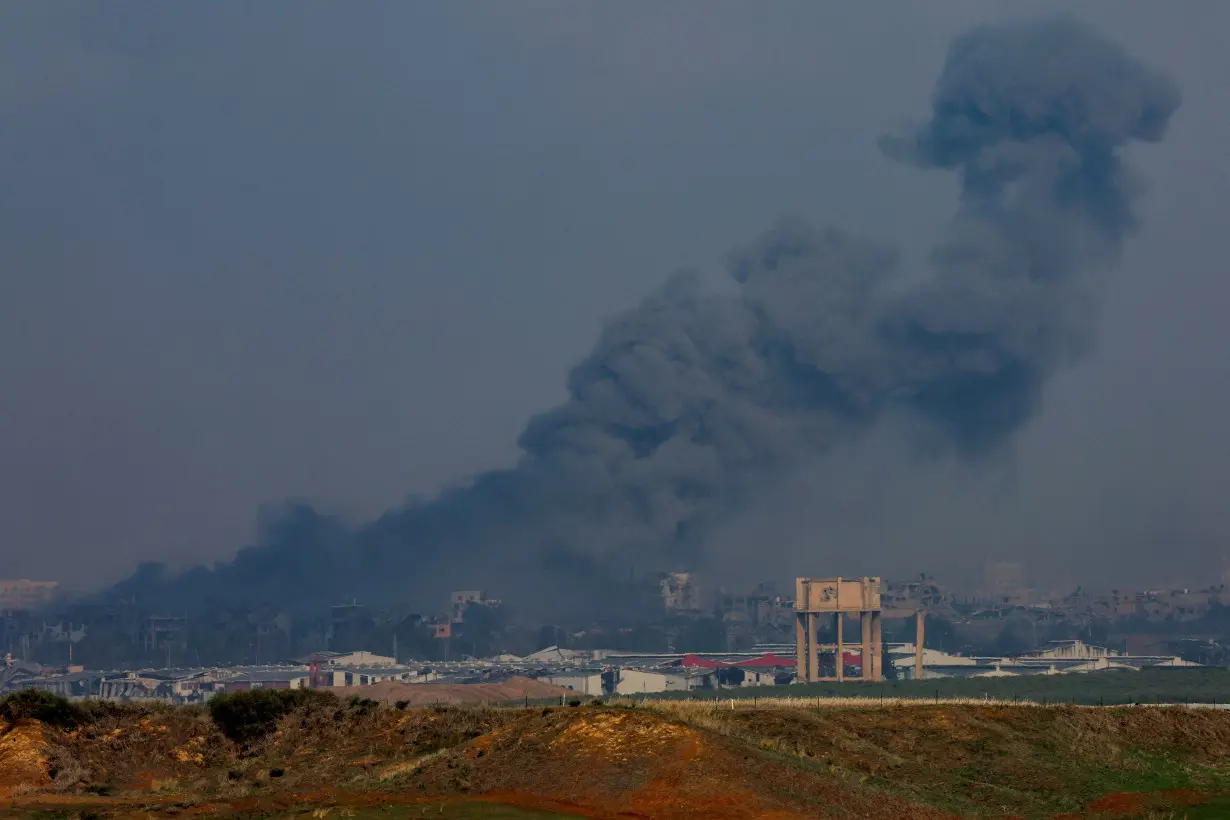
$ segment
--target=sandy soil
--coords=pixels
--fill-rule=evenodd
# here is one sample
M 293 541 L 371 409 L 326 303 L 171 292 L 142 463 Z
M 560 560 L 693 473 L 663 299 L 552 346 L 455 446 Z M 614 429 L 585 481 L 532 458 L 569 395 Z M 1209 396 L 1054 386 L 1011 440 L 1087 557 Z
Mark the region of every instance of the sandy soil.
M 51 780 L 47 772 L 48 760 L 48 745 L 42 726 L 34 722 L 22 721 L 13 726 L 0 728 L 0 797 L 9 797 L 16 790 L 46 786 Z

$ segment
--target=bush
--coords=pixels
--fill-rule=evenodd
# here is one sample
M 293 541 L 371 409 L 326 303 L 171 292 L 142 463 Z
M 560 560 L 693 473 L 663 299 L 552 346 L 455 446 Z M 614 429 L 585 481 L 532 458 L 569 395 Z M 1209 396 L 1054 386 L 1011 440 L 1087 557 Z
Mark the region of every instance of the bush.
M 84 716 L 82 722 L 86 724 L 98 722 L 102 720 L 119 718 L 130 713 L 133 708 L 143 708 L 128 704 L 114 701 L 98 699 L 90 699 L 73 704 Z
M 65 729 L 72 729 L 88 721 L 88 716 L 85 710 L 63 697 L 44 690 L 29 688 L 13 693 L 0 700 L 0 715 L 11 722 L 23 719 L 35 719 L 45 724 Z
M 302 689 L 255 689 L 228 694 L 218 695 L 209 700 L 209 710 L 212 721 L 228 739 L 240 744 L 248 744 L 273 732 L 282 718 L 315 699 L 335 700 L 336 696 L 331 693 Z
M 50 752 L 47 765 L 47 774 L 52 777 L 52 787 L 59 794 L 73 789 L 86 779 L 89 773 L 87 769 L 64 746 L 54 746 Z

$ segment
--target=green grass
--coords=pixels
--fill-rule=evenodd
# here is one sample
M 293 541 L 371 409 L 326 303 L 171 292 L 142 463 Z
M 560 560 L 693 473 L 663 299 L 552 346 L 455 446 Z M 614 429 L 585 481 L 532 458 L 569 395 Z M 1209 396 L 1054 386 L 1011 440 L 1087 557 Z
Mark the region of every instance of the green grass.
M 390 804 L 375 806 L 358 806 L 348 809 L 329 807 L 322 820 L 472 820 L 580 820 L 570 815 L 540 812 L 496 803 L 474 802 Z M 104 820 L 113 811 L 118 814 L 130 814 L 131 807 L 107 807 L 102 805 L 91 807 L 78 806 L 54 810 L 8 808 L 0 809 L 0 817 L 4 820 Z M 260 818 L 280 818 L 284 820 L 317 820 L 316 807 L 306 806 L 289 812 L 224 814 L 210 815 L 220 820 L 256 820 Z
M 845 705 L 834 699 L 819 706 L 805 699 L 780 699 L 801 687 L 776 688 L 758 704 L 675 700 L 618 705 L 618 711 L 636 726 L 656 726 L 658 717 L 682 722 L 707 735 L 713 751 L 696 759 L 757 773 L 759 788 L 777 798 L 814 804 L 831 817 L 866 817 L 874 806 L 898 807 L 908 802 L 965 817 L 1051 818 L 1062 812 L 1085 817 L 1091 804 L 1104 798 L 1137 803 L 1143 818 L 1230 817 L 1230 711 L 1224 710 L 1038 707 L 985 704 L 930 704 L 930 697 L 901 704 L 903 683 L 896 686 L 893 702 Z M 395 803 L 414 794 L 412 777 L 395 787 L 375 780 L 350 782 L 352 760 L 372 746 L 370 731 L 396 718 L 402 732 L 385 738 L 375 751 L 396 758 L 418 748 L 454 748 L 493 726 L 514 725 L 474 710 L 431 710 L 402 715 L 396 712 L 364 714 L 355 729 L 363 743 L 347 746 L 349 734 L 316 736 L 317 729 L 297 719 L 283 722 L 282 748 L 328 750 L 325 756 L 300 761 L 287 772 L 298 772 L 304 789 L 281 780 L 279 787 L 243 792 L 251 802 L 228 803 L 212 792 L 184 792 L 182 806 L 215 800 L 218 820 L 277 817 L 298 820 L 406 820 L 433 817 L 443 820 L 525 820 L 570 816 L 477 801 Z M 90 804 L 67 806 L 34 802 L 26 809 L 0 806 L 0 820 L 39 816 L 54 820 L 132 816 L 133 798 L 89 799 Z M 1147 689 L 1188 676 L 1187 685 L 1219 685 L 1217 670 L 1197 670 L 1199 677 L 1182 672 L 1107 673 L 1109 683 Z M 588 706 L 577 710 L 526 711 L 522 717 L 532 736 L 548 738 L 571 718 L 614 707 Z M 567 777 L 621 778 L 618 767 L 592 770 L 592 763 L 580 760 Z M 1056 678 L 922 682 L 916 686 L 1054 682 Z M 492 776 L 502 787 L 516 778 L 516 763 L 500 758 Z M 322 782 L 342 786 L 334 797 L 292 797 Z M 867 693 L 870 687 L 851 685 L 834 689 L 837 694 Z M 466 771 L 493 762 L 491 756 L 464 763 Z M 835 793 L 852 800 L 844 806 L 829 806 Z M 260 772 L 283 759 L 277 756 L 254 766 Z M 1100 675 L 1067 678 L 1089 686 Z M 332 710 L 326 710 L 327 726 L 335 726 Z
M 414 820 L 418 818 L 437 820 L 545 820 L 550 817 L 559 820 L 568 820 L 568 815 L 545 813 L 494 803 L 474 802 L 438 803 L 390 805 L 356 808 L 353 815 L 343 815 L 337 810 L 331 811 L 324 820 Z M 314 820 L 311 810 L 306 809 L 285 816 L 296 820 Z
M 758 708 L 731 709 L 701 702 L 673 701 L 650 707 L 696 726 L 726 735 L 789 766 L 840 779 L 846 783 L 964 817 L 1050 818 L 1065 811 L 1082 817 L 1095 800 L 1125 792 L 1146 795 L 1139 799 L 1161 811 L 1156 818 L 1184 817 L 1186 811 L 1210 812 L 1200 806 L 1186 807 L 1166 792 L 1182 789 L 1219 803 L 1230 794 L 1230 761 L 1215 752 L 1230 740 L 1229 715 L 1221 711 L 1043 708 L 909 705 L 880 708 L 807 707 L 806 701 L 771 700 Z M 1203 816 L 1230 817 L 1228 812 Z
M 981 698 L 1097 705 L 1213 703 L 1230 704 L 1230 669 L 1196 668 L 1159 669 L 1138 671 L 1106 671 L 1081 674 L 1043 675 L 997 678 L 954 678 L 914 681 L 828 683 L 728 689 L 695 693 L 676 693 L 656 694 L 653 698 L 741 699 L 763 697 L 799 697 L 818 698 L 859 696 L 926 699 Z
M 933 791 L 925 802 L 937 807 L 968 812 L 1000 801 L 1012 807 L 1008 814 L 1042 818 L 1061 812 L 1080 812 L 1100 798 L 1122 792 L 1139 793 L 1164 803 L 1164 793 L 1175 789 L 1187 789 L 1213 794 L 1224 791 L 1230 784 L 1225 775 L 1210 767 L 1190 764 L 1181 758 L 1132 749 L 1118 767 L 1083 764 L 1069 760 L 1039 761 L 1038 771 L 1057 780 L 1057 789 L 1040 789 L 1029 778 L 1026 767 L 1016 777 L 1006 776 L 1003 770 L 987 770 L 979 766 L 962 767 L 949 773 L 953 779 L 942 789 Z
M 1070 761 L 1019 760 L 1004 768 L 974 764 L 944 771 L 924 766 L 908 765 L 883 776 L 861 777 L 858 771 L 835 772 L 851 783 L 964 817 L 1050 818 L 1060 813 L 1083 814 L 1096 799 L 1123 792 L 1138 793 L 1165 818 L 1230 818 L 1230 778 L 1209 767 L 1188 765 L 1176 759 L 1144 752 L 1132 752 L 1126 769 L 1074 764 Z M 1178 788 L 1205 794 L 1210 802 L 1193 806 L 1174 806 L 1165 793 Z M 823 773 L 835 774 L 829 766 L 810 759 L 769 752 L 787 765 Z
M 1175 820 L 1222 820 L 1230 816 L 1230 795 L 1220 795 L 1213 798 L 1207 803 L 1175 810 Z

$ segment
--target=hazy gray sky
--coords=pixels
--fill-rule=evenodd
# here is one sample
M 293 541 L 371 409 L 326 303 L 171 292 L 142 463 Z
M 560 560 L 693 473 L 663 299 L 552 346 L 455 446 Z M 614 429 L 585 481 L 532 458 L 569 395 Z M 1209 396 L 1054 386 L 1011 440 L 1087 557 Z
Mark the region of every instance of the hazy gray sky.
M 603 321 L 682 265 L 717 271 L 726 253 L 789 211 L 920 249 L 953 207 L 952 183 L 883 161 L 875 137 L 923 113 L 949 39 L 972 23 L 1071 5 L 937 0 L 865 4 L 536 0 L 520 2 L 14 2 L 0 3 L 0 575 L 56 578 L 80 587 L 113 580 L 147 557 L 182 563 L 226 558 L 250 538 L 260 505 L 300 496 L 359 517 L 515 458 L 515 439 L 528 415 L 560 401 L 566 368 L 589 349 Z M 1082 16 L 1179 80 L 1185 99 L 1165 143 L 1135 152 L 1152 188 L 1143 206 L 1145 225 L 1108 294 L 1097 354 L 1054 384 L 1044 411 L 1022 438 L 1001 518 L 948 482 L 902 477 L 878 501 L 876 514 L 915 530 L 920 568 L 960 564 L 971 546 L 1000 538 L 992 551 L 1027 550 L 1036 574 L 1086 574 L 1108 557 L 1118 577 L 1191 576 L 1230 552 L 1230 449 L 1225 207 L 1230 200 L 1228 5 L 1218 0 L 1177 4 L 1109 0 L 1080 4 Z M 790 549 L 807 549 L 797 530 Z

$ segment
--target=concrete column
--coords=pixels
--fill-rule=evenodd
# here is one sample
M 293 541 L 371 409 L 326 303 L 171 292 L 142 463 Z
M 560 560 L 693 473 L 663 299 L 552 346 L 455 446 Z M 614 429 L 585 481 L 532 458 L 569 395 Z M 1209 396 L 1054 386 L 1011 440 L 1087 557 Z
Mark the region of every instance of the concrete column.
M 871 613 L 867 611 L 859 612 L 862 666 L 861 673 L 862 679 L 866 681 L 875 680 L 875 661 L 872 651 L 872 636 Z
M 844 620 L 843 613 L 839 612 L 836 615 L 836 645 L 835 664 L 836 678 L 838 682 L 844 682 L 844 643 L 843 630 Z
M 917 614 L 915 662 L 914 671 L 914 679 L 920 680 L 925 677 L 924 663 L 924 644 L 925 622 L 925 611 L 919 610 Z
M 801 682 L 808 681 L 807 656 L 807 639 L 805 623 L 806 614 L 796 612 L 796 622 L 795 626 L 796 638 L 796 680 Z
M 808 612 L 806 616 L 808 620 L 807 625 L 807 633 L 809 668 L 809 674 L 808 681 L 813 682 L 819 679 L 818 662 L 818 651 L 817 624 L 819 616 L 818 613 Z
M 871 636 L 872 654 L 874 675 L 873 680 L 878 681 L 882 680 L 884 672 L 882 667 L 883 655 L 882 626 L 881 619 L 882 613 L 874 610 L 871 614 Z

